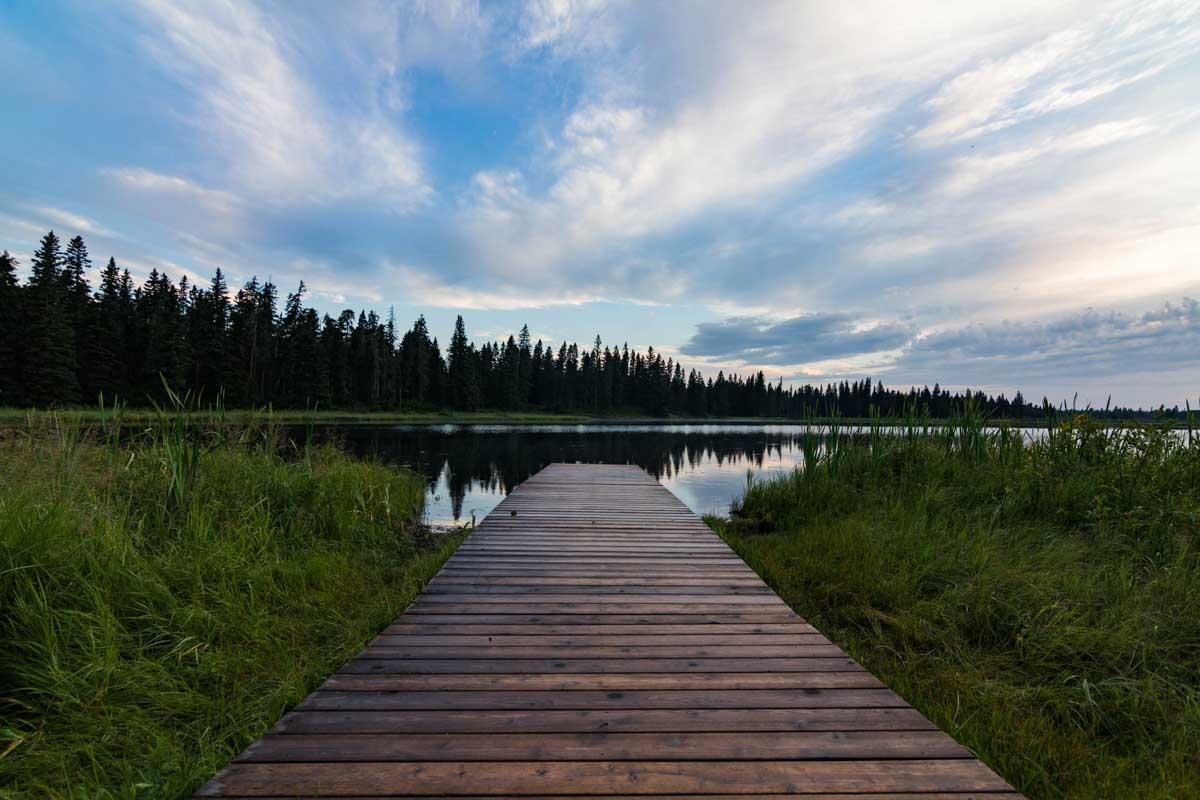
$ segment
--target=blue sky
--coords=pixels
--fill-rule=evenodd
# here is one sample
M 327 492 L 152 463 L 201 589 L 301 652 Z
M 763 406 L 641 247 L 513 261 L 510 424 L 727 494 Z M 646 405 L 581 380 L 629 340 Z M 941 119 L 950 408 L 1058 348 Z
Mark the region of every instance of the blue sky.
M 939 382 L 1102 403 L 1173 404 L 1200 397 L 1200 7 L 1193 2 L 1101 3 L 636 3 L 128 2 L 6 2 L 0 8 L 0 108 L 0 244 L 25 260 L 46 228 L 85 236 L 97 262 L 112 255 L 139 276 L 155 267 L 205 282 L 218 265 L 236 282 L 269 275 L 287 292 L 303 279 L 319 309 L 394 307 L 402 321 L 424 313 L 443 340 L 460 312 L 477 339 L 505 336 L 526 321 L 536 337 L 653 346 L 707 372 L 760 369 L 793 383 L 870 376 L 901 385 Z

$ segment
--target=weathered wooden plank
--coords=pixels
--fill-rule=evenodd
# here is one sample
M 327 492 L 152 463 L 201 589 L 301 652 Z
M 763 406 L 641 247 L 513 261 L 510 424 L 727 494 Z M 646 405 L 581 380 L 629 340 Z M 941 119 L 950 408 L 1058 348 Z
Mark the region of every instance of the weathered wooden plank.
M 649 623 L 633 624 L 622 623 L 596 624 L 530 624 L 414 623 L 405 618 L 385 629 L 382 635 L 480 635 L 493 636 L 516 635 L 533 635 L 550 637 L 607 634 L 614 636 L 641 636 L 648 637 L 682 635 L 731 635 L 762 634 L 766 635 L 819 633 L 814 626 L 802 622 L 770 623 L 762 624 L 727 622 L 716 627 L 712 624 L 658 624 L 651 627 Z
M 582 583 L 592 587 L 680 587 L 761 588 L 763 583 L 756 578 L 732 576 L 728 577 L 619 576 L 614 577 L 591 575 L 565 577 L 558 575 L 487 575 L 483 573 L 457 573 L 447 572 L 430 581 L 430 590 L 456 585 L 489 589 L 495 587 L 576 587 Z
M 1003 792 L 923 792 L 918 795 L 910 793 L 870 793 L 803 793 L 804 800 L 919 800 L 993 800 L 1020 800 L 1020 795 L 1013 791 Z M 588 794 L 556 795 L 538 795 L 535 800 L 594 800 L 599 797 L 608 800 L 646 800 L 647 796 L 658 800 L 693 800 L 697 795 L 646 795 L 610 794 L 606 793 L 602 795 Z M 797 794 L 704 794 L 705 800 L 783 800 L 787 798 L 797 798 Z M 533 796 L 527 795 L 493 795 L 489 800 L 524 800 Z M 478 800 L 478 796 L 448 795 L 439 795 L 439 800 Z M 375 795 L 375 797 L 387 797 L 393 800 L 413 800 L 419 796 L 406 794 Z M 321 800 L 349 800 L 347 795 L 321 795 Z M 296 800 L 296 797 L 260 797 L 256 800 Z M 232 798 L 244 798 L 244 795 L 223 795 Z
M 805 622 L 788 609 L 769 612 L 728 611 L 702 614 L 688 613 L 629 614 L 625 613 L 562 614 L 538 612 L 523 614 L 508 614 L 490 613 L 468 614 L 448 612 L 444 609 L 438 609 L 425 613 L 411 607 L 401 619 L 404 624 L 420 625 L 425 624 L 453 625 L 457 623 L 468 623 L 485 625 L 526 624 L 541 624 L 564 626 L 589 625 L 646 625 L 652 632 L 657 626 L 676 625 L 713 625 L 736 624 L 748 625 L 795 624 Z
M 319 734 L 266 736 L 251 745 L 236 760 L 240 762 L 463 761 L 579 761 L 696 760 L 721 759 L 737 760 L 890 759 L 969 758 L 970 753 L 940 731 L 879 731 L 839 732 L 781 732 L 759 739 L 735 733 L 715 733 L 453 734 L 434 737 L 426 734 L 386 734 L 366 736 Z
M 515 615 L 544 614 L 676 614 L 703 613 L 718 614 L 739 606 L 752 614 L 784 613 L 786 607 L 779 604 L 749 603 L 727 604 L 719 602 L 676 601 L 646 602 L 631 602 L 626 598 L 615 597 L 609 602 L 602 599 L 580 600 L 547 600 L 543 602 L 532 600 L 522 601 L 496 600 L 489 602 L 477 602 L 443 596 L 441 600 L 431 601 L 424 597 L 413 604 L 407 613 L 414 614 L 430 613 L 439 614 L 451 613 L 466 614 L 511 614 Z
M 562 710 L 406 710 L 384 711 L 294 711 L 286 715 L 273 730 L 279 733 L 336 733 L 351 734 L 407 732 L 411 733 L 572 732 L 724 732 L 764 733 L 784 731 L 931 730 L 937 729 L 917 711 L 910 708 L 801 708 L 797 709 L 659 709 L 566 711 Z
M 403 646 L 397 647 L 371 644 L 358 654 L 357 658 L 396 659 L 518 659 L 541 658 L 578 659 L 616 658 L 656 658 L 679 659 L 756 657 L 761 658 L 816 657 L 839 657 L 844 653 L 832 644 L 774 645 L 687 645 L 665 646 L 651 645 L 595 646 L 574 645 L 545 647 L 531 646 Z
M 783 761 L 590 761 L 364 762 L 349 764 L 319 763 L 233 763 L 201 791 L 201 796 L 225 793 L 247 795 L 280 794 L 313 797 L 339 793 L 355 796 L 396 794 L 399 790 L 414 796 L 435 796 L 456 793 L 486 796 L 499 794 L 616 793 L 635 787 L 642 794 L 683 793 L 785 793 L 898 791 L 905 792 L 1003 791 L 1011 788 L 975 759 L 928 760 Z
M 591 579 L 583 579 L 576 585 L 539 586 L 535 585 L 447 585 L 441 583 L 427 587 L 426 596 L 450 594 L 459 595 L 502 595 L 506 597 L 514 595 L 541 595 L 578 594 L 612 596 L 654 596 L 658 598 L 680 595 L 691 597 L 700 595 L 766 597 L 774 599 L 775 595 L 766 587 L 721 585 L 711 586 L 657 586 L 644 583 L 632 586 L 622 586 L 593 583 Z
M 522 674 L 537 673 L 588 674 L 694 672 L 815 672 L 862 671 L 861 667 L 848 657 L 774 658 L 619 659 L 377 659 L 366 657 L 356 657 L 344 665 L 340 671 L 354 674 L 473 673 L 499 673 Z
M 276 733 L 483 733 L 497 732 L 526 733 L 637 733 L 707 732 L 714 733 L 765 733 L 777 730 L 935 730 L 934 725 L 913 708 L 801 708 L 797 709 L 662 709 L 522 710 L 407 709 L 384 711 L 323 711 L 295 710 L 284 716 L 274 729 Z
M 869 708 L 903 707 L 907 705 L 899 696 L 887 689 L 809 689 L 799 690 L 756 690 L 562 691 L 456 691 L 317 691 L 310 695 L 296 707 L 303 710 L 477 709 L 482 710 L 531 709 L 585 710 L 613 708 L 631 709 L 808 708 L 818 707 Z
M 919 800 L 993 800 L 1019 800 L 1020 796 L 1015 791 L 1003 792 L 969 792 L 935 793 L 923 792 L 918 795 L 910 793 L 803 793 L 804 800 Z M 595 800 L 600 797 L 609 800 L 645 800 L 650 796 L 657 800 L 693 800 L 697 795 L 634 795 L 606 793 L 602 795 L 588 794 L 556 795 L 537 795 L 535 800 Z M 797 794 L 705 794 L 705 800 L 783 800 L 787 798 L 797 798 Z M 531 795 L 489 795 L 490 800 L 527 800 Z M 413 800 L 420 796 L 405 794 L 388 794 L 374 797 L 386 797 L 392 800 Z M 479 796 L 439 795 L 439 800 L 478 800 Z M 347 795 L 321 795 L 321 800 L 350 800 Z M 296 800 L 296 797 L 258 797 L 257 800 Z M 246 798 L 244 795 L 222 795 L 231 798 Z
M 452 647 L 554 647 L 559 648 L 594 647 L 599 645 L 642 648 L 649 646 L 697 646 L 828 645 L 830 640 L 818 633 L 780 634 L 728 634 L 718 631 L 704 634 L 653 634 L 607 635 L 602 633 L 567 635 L 465 634 L 381 634 L 372 641 L 372 645 L 396 647 L 425 646 Z
M 452 690 L 620 690 L 674 689 L 679 690 L 858 688 L 881 688 L 883 683 L 866 671 L 842 672 L 754 673 L 702 673 L 550 674 L 371 674 L 335 673 L 322 686 L 322 690 L 371 691 Z

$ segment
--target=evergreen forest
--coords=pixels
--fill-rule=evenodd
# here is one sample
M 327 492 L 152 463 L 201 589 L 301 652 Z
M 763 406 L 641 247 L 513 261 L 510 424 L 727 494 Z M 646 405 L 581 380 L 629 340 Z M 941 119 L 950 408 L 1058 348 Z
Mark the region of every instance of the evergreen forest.
M 140 285 L 110 257 L 91 286 L 92 264 L 85 241 L 78 235 L 63 244 L 52 230 L 41 239 L 22 283 L 18 260 L 6 251 L 0 256 L 0 407 L 48 407 L 92 405 L 101 397 L 142 405 L 163 400 L 168 386 L 210 401 L 220 396 L 227 407 L 354 409 L 389 411 L 539 411 L 615 415 L 794 418 L 837 415 L 845 418 L 920 413 L 937 418 L 951 417 L 969 401 L 995 419 L 1039 418 L 1046 399 L 1031 404 L 1018 392 L 1012 397 L 925 387 L 890 388 L 870 379 L 791 387 L 758 373 L 704 375 L 648 347 L 644 352 L 605 344 L 598 335 L 592 344 L 532 342 L 527 325 L 506 340 L 476 344 L 468 339 L 461 316 L 444 348 L 421 316 L 403 331 L 392 313 L 347 309 L 332 317 L 304 304 L 305 284 L 282 297 L 274 283 L 253 278 L 234 291 L 219 268 L 205 287 L 155 269 Z M 1092 414 L 1114 418 L 1146 418 L 1151 411 L 1110 408 Z M 1180 417 L 1178 408 L 1156 410 L 1157 416 Z

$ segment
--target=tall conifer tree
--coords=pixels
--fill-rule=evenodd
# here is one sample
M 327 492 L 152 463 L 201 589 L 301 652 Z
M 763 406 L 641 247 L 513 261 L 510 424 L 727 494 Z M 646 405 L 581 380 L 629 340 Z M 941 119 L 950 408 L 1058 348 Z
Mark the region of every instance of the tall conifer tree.
M 16 274 L 17 261 L 6 249 L 0 256 L 0 406 L 19 406 L 26 402 L 22 377 L 22 358 L 27 340 L 22 329 L 28 320 L 23 305 L 23 290 L 19 285 Z
M 31 276 L 28 289 L 29 303 L 29 346 L 26 352 L 24 376 L 28 400 L 38 406 L 76 403 L 79 399 L 73 331 L 66 310 L 66 294 L 62 273 L 63 258 L 58 237 L 51 230 L 43 238 L 31 262 Z
M 460 314 L 456 319 L 455 328 L 448 348 L 448 398 L 451 405 L 459 409 L 472 410 L 478 408 L 480 399 L 480 389 L 476 374 L 476 360 L 467 340 L 463 318 Z
M 94 302 L 88 304 L 87 315 L 90 321 L 87 336 L 82 345 L 82 391 L 84 400 L 96 400 L 102 393 L 109 402 L 116 396 L 127 398 L 128 388 L 125 379 L 126 371 L 120 357 L 125 351 L 125 318 L 122 299 L 122 277 L 114 258 L 110 258 L 101 274 L 100 285 Z

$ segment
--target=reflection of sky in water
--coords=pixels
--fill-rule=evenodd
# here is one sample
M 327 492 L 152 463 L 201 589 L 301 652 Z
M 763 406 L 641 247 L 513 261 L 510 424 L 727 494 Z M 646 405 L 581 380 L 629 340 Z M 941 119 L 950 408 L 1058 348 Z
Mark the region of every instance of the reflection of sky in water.
M 425 513 L 427 522 L 433 525 L 450 525 L 469 521 L 473 518 L 480 520 L 494 508 L 506 495 L 499 485 L 494 484 L 489 486 L 480 481 L 473 480 L 468 484 L 462 497 L 461 516 L 456 518 L 453 512 L 452 495 L 449 483 L 449 465 L 438 474 L 435 484 L 426 491 Z
M 670 475 L 660 476 L 660 482 L 690 508 L 698 514 L 726 515 L 732 503 L 740 497 L 746 487 L 747 473 L 752 471 L 756 479 L 790 472 L 803 464 L 803 458 L 797 447 L 768 449 L 760 463 L 749 465 L 743 461 L 737 462 L 719 462 L 712 454 L 706 455 L 698 464 L 688 465 Z
M 759 479 L 788 472 L 802 464 L 801 437 L 813 431 L 802 425 L 457 425 L 337 426 L 326 430 L 355 453 L 410 467 L 424 476 L 427 482 L 426 514 L 429 524 L 446 525 L 484 518 L 512 488 L 548 464 L 559 461 L 630 463 L 644 468 L 698 514 L 725 514 L 744 490 L 749 470 Z
M 775 450 L 767 453 L 761 464 L 748 465 L 746 459 L 720 460 L 712 453 L 703 454 L 697 463 L 686 463 L 659 478 L 660 482 L 696 513 L 724 515 L 728 513 L 731 503 L 739 497 L 745 489 L 748 469 L 753 471 L 756 478 L 789 472 L 804 462 L 799 450 L 790 449 L 786 451 Z M 480 520 L 507 495 L 498 483 L 472 480 L 463 492 L 460 518 L 455 519 L 449 477 L 450 466 L 446 465 L 426 494 L 426 519 L 432 525 L 447 525 L 469 521 L 473 515 Z

